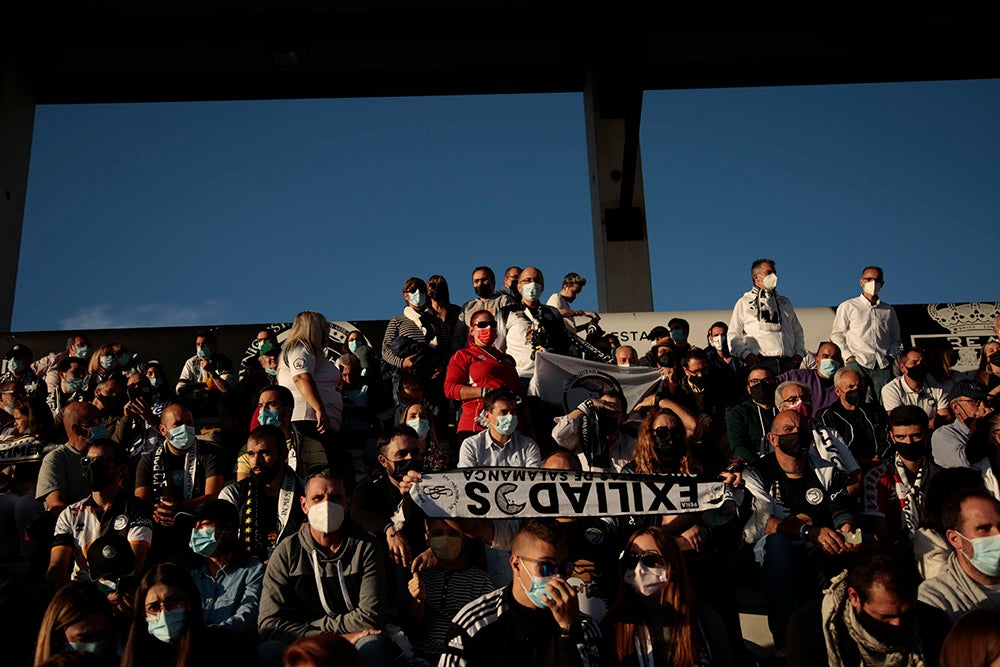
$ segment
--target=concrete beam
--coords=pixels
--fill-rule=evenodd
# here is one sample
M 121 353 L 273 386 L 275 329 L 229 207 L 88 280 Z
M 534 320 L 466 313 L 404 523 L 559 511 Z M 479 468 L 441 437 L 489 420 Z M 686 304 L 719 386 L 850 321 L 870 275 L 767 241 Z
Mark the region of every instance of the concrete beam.
M 21 75 L 18 68 L 8 55 L 0 63 L 0 238 L 4 239 L 0 247 L 0 332 L 11 330 L 28 175 L 35 108 L 34 98 L 29 85 Z
M 635 59 L 625 58 L 623 68 L 617 72 L 594 66 L 589 69 L 584 95 L 597 285 L 598 307 L 601 312 L 647 312 L 653 310 L 653 302 L 638 128 L 642 96 L 641 78 L 636 70 L 638 64 Z

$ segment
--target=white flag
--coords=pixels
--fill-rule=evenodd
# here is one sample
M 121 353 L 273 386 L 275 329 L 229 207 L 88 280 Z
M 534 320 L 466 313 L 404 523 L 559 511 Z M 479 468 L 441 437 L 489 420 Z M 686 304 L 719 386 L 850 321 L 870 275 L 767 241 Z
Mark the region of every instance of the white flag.
M 529 395 L 536 396 L 547 402 L 562 408 L 565 415 L 586 399 L 595 398 L 610 390 L 621 392 L 626 398 L 626 411 L 631 411 L 640 400 L 655 389 L 661 378 L 658 370 L 645 367 L 623 367 L 551 353 L 540 350 L 535 354 L 535 371 L 528 390 Z

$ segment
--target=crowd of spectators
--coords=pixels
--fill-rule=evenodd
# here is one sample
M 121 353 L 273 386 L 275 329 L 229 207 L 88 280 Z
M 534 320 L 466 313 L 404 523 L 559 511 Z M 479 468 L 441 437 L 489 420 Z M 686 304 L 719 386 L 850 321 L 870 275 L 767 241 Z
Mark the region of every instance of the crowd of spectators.
M 0 451 L 10 454 L 0 474 L 0 638 L 5 664 L 16 665 L 439 665 L 754 665 L 767 660 L 795 665 L 996 665 L 1000 646 L 1000 342 L 984 344 L 979 369 L 968 377 L 955 370 L 955 351 L 906 346 L 893 307 L 882 300 L 883 270 L 873 265 L 861 270 L 858 295 L 840 304 L 828 339 L 809 351 L 792 302 L 779 291 L 776 263 L 764 258 L 751 264 L 750 289 L 737 299 L 729 322 L 714 322 L 703 335 L 676 317 L 646 333 L 648 350 L 621 344 L 600 330 L 599 314 L 572 307 L 587 281 L 573 272 L 546 298 L 544 273 L 536 267 L 507 267 L 500 287 L 490 266 L 472 269 L 472 299 L 454 304 L 444 276 L 404 280 L 402 313 L 391 318 L 380 342 L 355 331 L 337 341 L 324 314 L 302 311 L 282 338 L 263 328 L 250 344 L 255 353 L 236 366 L 209 329 L 194 334 L 192 354 L 175 377 L 148 351 L 74 334 L 63 349 L 38 358 L 22 343 L 6 351 L 0 385 Z M 409 492 L 426 475 L 452 469 L 496 466 L 642 475 L 684 475 L 724 483 L 727 503 L 708 511 L 622 516 L 576 515 L 553 519 L 427 518 Z M 539 351 L 655 370 L 656 385 L 632 406 L 619 390 L 604 390 L 567 409 L 544 402 L 529 390 Z M 764 655 L 747 647 L 738 602 L 749 590 L 763 596 L 774 649 Z

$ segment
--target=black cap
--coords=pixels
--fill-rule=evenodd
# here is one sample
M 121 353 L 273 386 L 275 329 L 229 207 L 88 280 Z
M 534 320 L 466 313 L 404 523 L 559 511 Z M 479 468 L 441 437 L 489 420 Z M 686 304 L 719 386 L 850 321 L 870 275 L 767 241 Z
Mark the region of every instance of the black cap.
M 984 400 L 988 397 L 988 392 L 985 386 L 978 382 L 971 380 L 961 380 L 953 386 L 948 395 L 949 402 L 963 397 L 975 400 Z
M 180 512 L 175 515 L 175 520 L 188 519 L 193 522 L 203 520 L 212 521 L 219 524 L 236 526 L 239 522 L 237 508 L 232 504 L 224 500 L 218 499 L 211 499 L 203 502 L 198 505 L 193 512 Z
M 654 326 L 649 332 L 647 336 L 649 340 L 654 340 L 665 337 L 669 336 L 669 330 L 664 326 Z
M 113 530 L 91 543 L 86 554 L 91 579 L 113 579 L 129 575 L 133 573 L 135 565 L 134 555 L 131 546 L 126 538 Z M 125 515 L 120 515 L 115 521 L 123 520 L 127 522 Z
M 26 345 L 18 343 L 13 346 L 5 353 L 3 358 L 6 360 L 10 360 L 14 358 L 25 360 L 33 358 L 32 352 Z

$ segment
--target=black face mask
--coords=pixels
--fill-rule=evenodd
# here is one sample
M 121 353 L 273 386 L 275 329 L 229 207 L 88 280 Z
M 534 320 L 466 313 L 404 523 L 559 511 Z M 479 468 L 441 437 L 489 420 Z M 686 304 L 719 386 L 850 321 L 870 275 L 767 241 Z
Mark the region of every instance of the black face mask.
M 599 433 L 603 436 L 607 436 L 616 432 L 619 426 L 618 419 L 616 415 L 599 411 L 597 415 L 597 421 Z
M 423 463 L 421 458 L 411 458 L 409 459 L 397 460 L 393 462 L 393 466 L 392 477 L 398 481 L 402 480 L 409 471 L 423 472 Z
M 925 455 L 925 440 L 921 440 L 908 443 L 894 442 L 895 449 L 901 458 L 911 462 L 919 460 Z
M 428 285 L 427 295 L 428 299 L 436 301 L 438 296 L 438 290 L 434 287 Z
M 667 427 L 660 427 L 653 430 L 654 442 L 654 449 L 659 457 L 668 460 L 678 460 L 686 454 L 687 448 L 682 429 L 671 429 Z
M 809 451 L 813 443 L 813 437 L 810 429 L 802 429 L 792 433 L 782 434 L 777 436 L 777 448 L 787 455 L 794 458 L 799 458 L 806 455 Z
M 774 393 L 776 386 L 775 382 L 767 381 L 763 381 L 750 387 L 750 395 L 753 401 L 767 407 L 773 407 L 774 403 Z
M 692 386 L 699 389 L 704 389 L 706 385 L 707 378 L 705 376 L 701 376 L 690 375 L 688 378 Z
M 990 355 L 988 358 L 989 363 L 995 366 L 1000 367 L 1000 350 Z
M 913 641 L 916 633 L 916 625 L 914 613 L 910 612 L 901 617 L 901 623 L 897 626 L 880 621 L 871 616 L 862 608 L 856 611 L 856 616 L 861 627 L 877 641 L 889 647 L 905 647 Z
M 112 467 L 106 464 L 94 464 L 86 467 L 83 471 L 83 478 L 89 485 L 92 491 L 101 491 L 110 485 L 114 480 Z
M 491 297 L 493 293 L 493 289 L 491 285 L 486 283 L 482 283 L 475 287 L 475 292 L 478 297 L 484 299 Z
M 918 365 L 907 368 L 907 376 L 914 381 L 920 383 L 924 382 L 928 375 L 928 368 L 923 364 Z
M 848 404 L 852 406 L 858 406 L 861 402 L 861 396 L 859 390 L 850 390 L 844 393 L 844 401 Z

